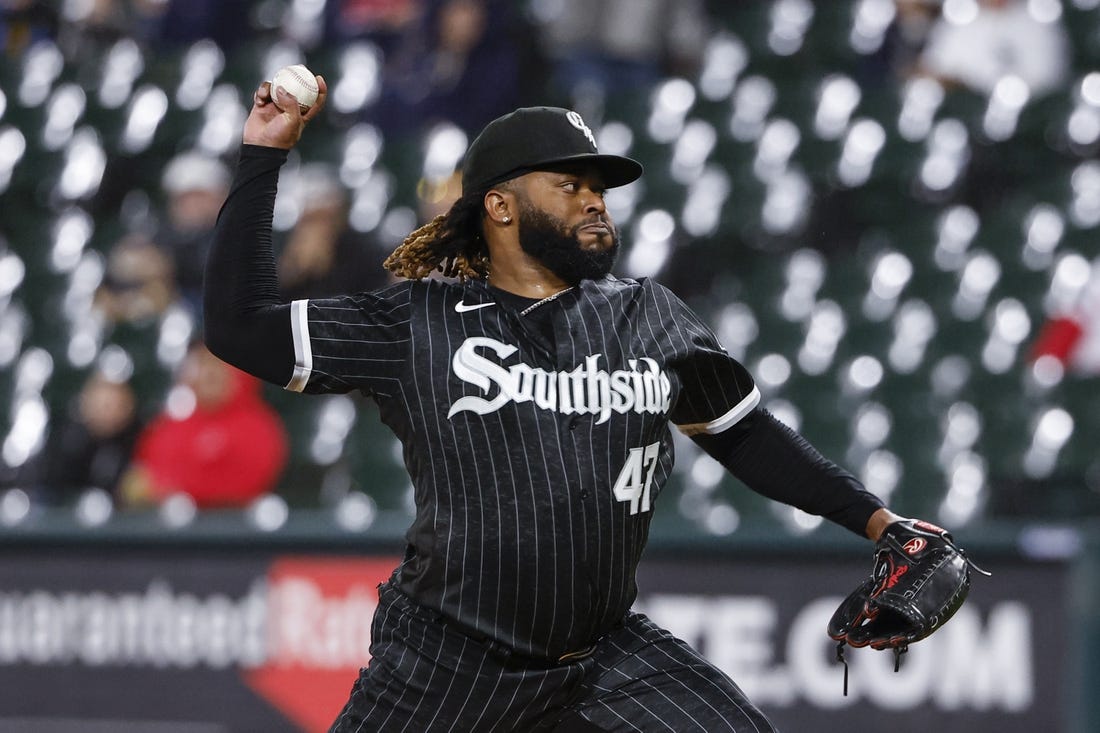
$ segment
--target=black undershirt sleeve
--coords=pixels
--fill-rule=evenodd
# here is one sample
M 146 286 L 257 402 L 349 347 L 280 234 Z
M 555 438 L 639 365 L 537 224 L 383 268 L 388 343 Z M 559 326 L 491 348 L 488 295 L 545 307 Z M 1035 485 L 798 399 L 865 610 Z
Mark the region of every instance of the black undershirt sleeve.
M 823 456 L 802 437 L 779 421 L 766 410 L 758 407 L 731 428 L 716 434 L 700 434 L 692 437 L 696 443 L 751 489 L 765 496 L 830 520 L 865 538 L 869 517 L 884 504 L 865 488 L 854 476 Z
M 203 302 L 204 337 L 207 347 L 219 358 L 257 377 L 281 386 L 288 384 L 293 372 L 295 357 L 289 304 L 282 302 L 279 293 L 271 232 L 272 218 L 280 168 L 287 158 L 287 150 L 242 144 L 233 184 L 219 215 L 205 271 Z

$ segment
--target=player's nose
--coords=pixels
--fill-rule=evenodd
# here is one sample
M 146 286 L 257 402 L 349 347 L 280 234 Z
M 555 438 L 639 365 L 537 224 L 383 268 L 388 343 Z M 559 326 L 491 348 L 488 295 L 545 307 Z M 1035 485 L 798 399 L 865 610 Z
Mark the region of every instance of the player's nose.
M 582 193 L 582 203 L 586 214 L 602 214 L 606 212 L 606 205 L 604 199 L 603 191 L 585 187 Z

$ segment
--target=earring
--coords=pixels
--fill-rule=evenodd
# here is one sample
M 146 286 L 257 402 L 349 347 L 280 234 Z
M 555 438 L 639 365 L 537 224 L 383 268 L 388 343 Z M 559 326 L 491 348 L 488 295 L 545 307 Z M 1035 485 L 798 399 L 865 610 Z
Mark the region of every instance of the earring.
M 505 224 L 509 224 L 511 221 L 511 217 L 507 216 L 502 217 L 502 222 Z

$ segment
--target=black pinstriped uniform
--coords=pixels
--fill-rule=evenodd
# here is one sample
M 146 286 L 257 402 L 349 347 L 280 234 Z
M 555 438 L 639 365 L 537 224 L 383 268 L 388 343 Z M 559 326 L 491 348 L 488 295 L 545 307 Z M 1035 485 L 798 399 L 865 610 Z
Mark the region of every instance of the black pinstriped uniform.
M 773 730 L 732 681 L 686 645 L 629 608 L 636 595 L 635 573 L 655 506 L 673 461 L 670 423 L 689 434 L 757 491 L 828 517 L 859 533 L 880 503 L 845 473 L 756 406 L 760 396 L 746 370 L 724 352 L 709 329 L 675 296 L 653 281 L 587 280 L 545 302 L 533 302 L 494 289 L 484 282 L 408 281 L 379 292 L 287 304 L 279 301 L 269 231 L 282 151 L 244 145 L 232 191 L 221 213 L 207 269 L 204 302 L 207 343 L 216 354 L 267 380 L 304 392 L 360 390 L 377 400 L 382 418 L 401 440 L 415 489 L 416 513 L 404 562 L 382 588 L 372 631 L 372 655 L 333 731 L 474 731 L 595 730 L 703 732 Z
M 760 396 L 746 370 L 723 351 L 710 331 L 666 288 L 653 283 L 608 279 L 584 282 L 551 301 L 520 308 L 479 280 L 460 285 L 431 281 L 405 282 L 380 293 L 292 303 L 296 369 L 288 388 L 313 391 L 360 389 L 376 398 L 383 421 L 401 438 L 416 494 L 417 517 L 408 535 L 410 553 L 394 577 L 395 591 L 450 622 L 460 657 L 471 640 L 478 656 L 494 646 L 517 658 L 552 660 L 586 655 L 609 634 L 622 636 L 621 644 L 637 644 L 636 634 L 652 634 L 665 645 L 664 664 L 692 652 L 637 618 L 627 631 L 621 628 L 636 594 L 634 573 L 646 541 L 653 509 L 673 463 L 669 420 L 690 432 L 717 431 L 734 424 L 756 406 Z M 427 686 L 415 699 L 436 716 L 439 703 Z M 565 676 L 596 667 L 602 655 L 594 655 Z M 744 704 L 731 689 L 725 702 L 731 712 Z M 351 706 L 347 729 L 359 730 L 355 710 Z M 662 706 L 653 711 L 664 722 L 671 718 Z M 431 724 L 412 710 L 418 726 Z M 375 715 L 390 707 L 371 703 Z M 688 694 L 704 677 L 680 691 Z M 627 719 L 641 721 L 637 709 Z M 467 710 L 485 713 L 483 704 Z
M 655 502 L 673 461 L 669 420 L 692 431 L 717 430 L 735 423 L 755 406 L 760 396 L 746 370 L 724 352 L 708 329 L 673 295 L 660 284 L 608 279 L 588 281 L 523 315 L 480 280 L 457 285 L 430 280 L 401 283 L 380 293 L 293 303 L 297 370 L 289 388 L 316 391 L 359 389 L 376 397 L 382 418 L 401 440 L 416 494 L 417 516 L 409 535 L 410 554 L 398 573 L 399 588 L 415 601 L 524 654 L 553 659 L 586 647 L 622 619 L 636 596 L 634 573 L 646 541 Z M 553 325 L 549 334 L 530 322 L 536 315 Z

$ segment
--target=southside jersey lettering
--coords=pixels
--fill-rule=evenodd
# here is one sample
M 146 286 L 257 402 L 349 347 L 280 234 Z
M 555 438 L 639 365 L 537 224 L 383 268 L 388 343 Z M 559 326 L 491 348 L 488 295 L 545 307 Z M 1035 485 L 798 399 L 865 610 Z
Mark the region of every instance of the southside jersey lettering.
M 636 596 L 635 571 L 647 538 L 652 510 L 673 464 L 670 421 L 688 434 L 718 432 L 735 424 L 758 404 L 759 394 L 745 368 L 727 355 L 709 329 L 671 292 L 654 282 L 609 278 L 585 282 L 544 306 L 553 329 L 541 330 L 479 280 L 458 284 L 434 280 L 402 282 L 380 292 L 291 304 L 296 364 L 288 389 L 309 392 L 362 390 L 378 402 L 382 419 L 400 439 L 415 492 L 416 516 L 407 534 L 408 550 L 396 577 L 402 590 L 415 601 L 524 654 L 553 659 L 587 646 L 620 622 Z
M 483 415 L 496 411 L 509 401 L 522 402 L 533 401 L 537 407 L 566 414 L 597 414 L 596 425 L 606 422 L 613 412 L 622 414 L 630 411 L 667 414 L 670 404 L 671 382 L 653 358 L 629 359 L 629 370 L 619 370 L 609 373 L 598 368 L 602 357 L 598 354 L 586 356 L 583 364 L 570 371 L 552 372 L 523 363 L 515 364 L 506 368 L 481 355 L 479 349 L 494 353 L 500 358 L 506 358 L 518 351 L 518 347 L 505 344 L 490 338 L 473 337 L 466 340 L 456 352 L 452 364 L 453 374 L 487 393 L 495 387 L 499 392 L 492 400 L 468 395 L 455 402 L 448 413 L 448 418 L 465 409 Z

